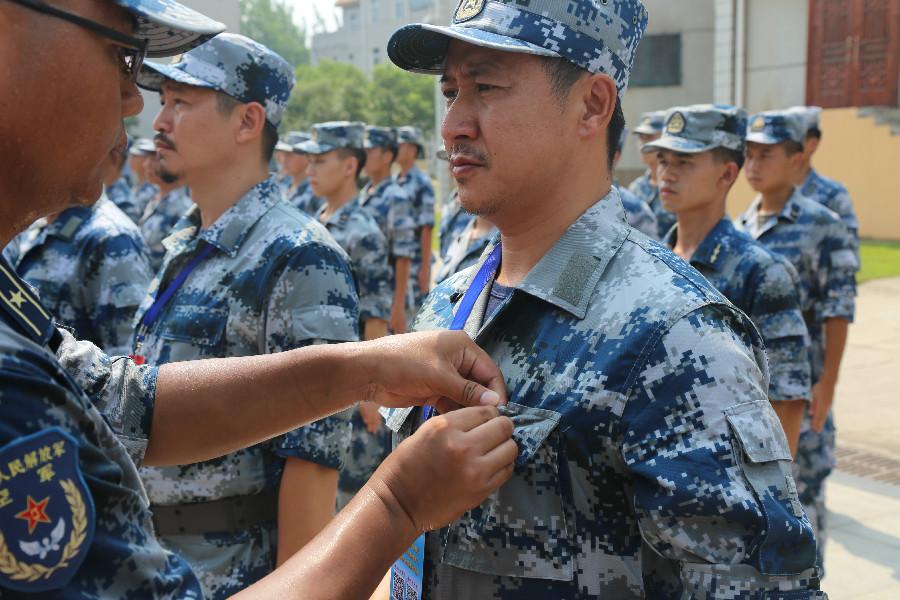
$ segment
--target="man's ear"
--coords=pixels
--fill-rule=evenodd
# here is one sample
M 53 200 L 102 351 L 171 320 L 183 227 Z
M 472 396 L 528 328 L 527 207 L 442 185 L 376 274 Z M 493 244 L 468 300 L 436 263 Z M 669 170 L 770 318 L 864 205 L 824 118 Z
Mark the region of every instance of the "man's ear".
M 256 102 L 250 102 L 240 106 L 236 109 L 237 125 L 235 141 L 240 144 L 249 142 L 260 137 L 264 128 L 266 119 L 265 110 L 261 104 Z
M 598 73 L 590 76 L 581 82 L 583 91 L 581 97 L 583 104 L 581 122 L 579 129 L 579 135 L 584 138 L 589 138 L 598 135 L 607 128 L 615 109 L 617 94 L 615 82 L 607 75 Z
M 739 175 L 740 169 L 735 162 L 726 162 L 718 183 L 722 187 L 728 191 L 736 181 Z

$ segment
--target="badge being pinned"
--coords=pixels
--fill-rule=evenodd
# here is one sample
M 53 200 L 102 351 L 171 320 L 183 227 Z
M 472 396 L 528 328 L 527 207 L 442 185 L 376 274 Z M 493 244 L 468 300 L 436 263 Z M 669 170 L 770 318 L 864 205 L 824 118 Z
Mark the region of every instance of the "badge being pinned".
M 461 0 L 454 14 L 453 23 L 460 23 L 471 19 L 478 15 L 483 9 L 485 5 L 485 0 Z
M 87 554 L 93 535 L 95 520 L 94 506 L 80 471 L 75 440 L 58 428 L 54 427 L 11 443 L 0 449 L 0 586 L 23 592 L 41 592 L 63 587 L 77 571 Z

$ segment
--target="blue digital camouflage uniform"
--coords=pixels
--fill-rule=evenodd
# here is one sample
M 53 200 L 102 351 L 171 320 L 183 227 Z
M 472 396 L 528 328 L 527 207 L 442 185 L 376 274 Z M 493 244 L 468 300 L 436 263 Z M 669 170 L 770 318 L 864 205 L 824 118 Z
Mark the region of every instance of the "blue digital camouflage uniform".
M 440 283 L 452 275 L 475 265 L 479 260 L 484 251 L 497 233 L 496 226 L 486 235 L 473 240 L 474 229 L 477 221 L 473 219 L 469 223 L 451 243 L 445 256 L 442 268 L 436 276 L 435 283 Z
M 811 527 L 800 506 L 790 472 L 790 451 L 767 397 L 766 361 L 761 339 L 750 321 L 696 272 L 668 250 L 628 227 L 615 190 L 586 212 L 565 233 L 494 314 L 483 319 L 488 287 L 475 306 L 465 328 L 503 371 L 509 400 L 506 412 L 514 421 L 519 453 L 512 479 L 449 527 L 426 535 L 423 598 L 693 598 L 744 599 L 768 597 L 821 598 L 814 575 L 815 549 Z M 417 320 L 416 330 L 448 329 L 461 296 L 476 273 L 472 268 L 447 280 L 431 293 Z M 395 410 L 388 422 L 403 440 L 423 422 L 421 410 Z
M 105 189 L 105 193 L 109 200 L 131 219 L 134 224 L 138 222 L 142 214 L 142 210 L 135 201 L 133 192 L 127 178 L 123 176 L 118 179 L 111 185 Z
M 655 215 L 657 223 L 657 232 L 656 239 L 662 239 L 671 228 L 677 221 L 676 215 L 665 210 L 663 207 L 660 199 L 658 186 L 652 185 L 650 182 L 649 170 L 636 179 L 628 186 L 628 190 L 640 200 L 647 204 Z
M 325 199 L 320 197 L 315 196 L 309 184 L 308 179 L 304 179 L 293 192 L 287 191 L 286 196 L 288 202 L 308 215 L 315 215 L 325 203 Z
M 90 341 L 111 355 L 128 354 L 133 333 L 132 323 L 135 311 L 145 294 L 152 277 L 149 260 L 149 252 L 137 226 L 104 196 L 92 206 L 68 208 L 49 224 L 43 218 L 17 237 L 19 256 L 15 264 L 18 274 L 37 289 L 43 305 L 48 308 L 60 324 L 67 326 L 81 339 Z
M 627 220 L 631 226 L 654 239 L 658 239 L 659 234 L 657 220 L 656 216 L 647 204 L 627 189 L 617 184 L 616 185 L 625 212 Z
M 164 551 L 156 541 L 146 500 L 134 463 L 140 461 L 149 436 L 157 369 L 153 367 L 137 367 L 127 358 L 111 359 L 90 343 L 80 342 L 54 328 L 49 311 L 42 307 L 7 263 L 0 258 L 0 465 L 0 531 L 3 567 L 0 571 L 0 595 L 4 598 L 30 597 L 86 600 L 116 598 L 200 599 L 201 593 L 197 580 L 181 559 Z M 184 52 L 223 30 L 224 26 L 170 0 L 114 0 L 135 15 L 134 36 L 148 40 L 152 56 Z M 78 371 L 70 375 L 46 347 L 56 347 L 64 364 L 69 358 Z M 110 399 L 106 418 L 97 410 L 104 398 Z M 91 390 L 90 400 L 81 389 Z M 127 441 L 127 449 L 115 436 Z
M 435 224 L 434 206 L 435 200 L 433 185 L 429 177 L 414 165 L 404 177 L 399 173 L 394 176 L 397 183 L 404 189 L 411 200 L 416 220 L 416 228 L 414 233 L 415 243 L 415 252 L 412 258 L 410 272 L 409 291 L 408 295 L 411 299 L 408 308 L 412 316 L 417 312 L 429 290 L 421 290 L 418 281 L 418 274 L 423 258 L 422 254 L 421 233 L 422 228 L 427 227 L 433 228 Z M 427 259 L 430 263 L 434 257 L 428 256 Z
M 798 271 L 801 304 L 810 339 L 811 380 L 813 385 L 820 379 L 823 370 L 825 346 L 823 323 L 825 319 L 835 317 L 853 320 L 856 294 L 855 273 L 858 268 L 852 237 L 836 214 L 803 196 L 796 190 L 779 214 L 763 219 L 758 218 L 759 198 L 736 220 L 735 225 L 771 250 L 786 257 Z M 809 414 L 805 414 L 794 464 L 795 476 L 803 505 L 814 526 L 818 543 L 820 569 L 823 564 L 824 548 L 826 542 L 824 481 L 834 467 L 834 422 L 830 413 L 821 435 L 811 431 Z
M 854 244 L 854 250 L 858 263 L 860 259 L 859 250 L 859 239 L 858 235 L 859 223 L 857 219 L 851 198 L 845 186 L 837 181 L 821 175 L 814 168 L 812 168 L 800 188 L 800 193 L 806 197 L 818 202 L 838 215 L 852 236 Z
M 457 200 L 458 193 L 455 189 L 448 197 L 444 203 L 442 208 L 439 229 L 439 245 L 441 257 L 445 257 L 450 245 L 475 217 L 464 210 Z
M 189 187 L 183 186 L 173 190 L 157 201 L 152 200 L 147 204 L 143 215 L 139 223 L 140 230 L 150 251 L 151 267 L 154 273 L 158 271 L 162 264 L 166 252 L 162 242 L 171 232 L 180 219 L 194 204 L 190 197 Z
M 388 177 L 374 187 L 370 182 L 362 191 L 359 197 L 360 206 L 373 217 L 387 240 L 389 252 L 389 260 L 392 268 L 397 257 L 413 258 L 417 244 L 415 237 L 416 224 L 415 215 L 411 200 L 406 193 L 392 178 Z M 391 290 L 394 287 L 392 278 Z
M 750 318 L 759 330 L 764 341 L 770 376 L 768 394 L 770 401 L 804 399 L 809 400 L 811 391 L 808 335 L 801 310 L 796 269 L 783 257 L 771 251 L 745 234 L 736 230 L 730 219 L 726 215 L 712 230 L 694 252 L 689 262 L 719 291 Z M 677 225 L 662 242 L 672 249 L 677 241 Z
M 157 195 L 159 190 L 157 186 L 148 181 L 144 181 L 133 191 L 133 200 L 136 206 L 139 210 L 138 224 L 148 205 Z
M 137 315 L 142 320 L 160 289 L 164 289 L 208 243 L 216 247 L 190 274 L 148 330 L 140 328 L 144 341 L 135 351 L 153 365 L 209 357 L 244 356 L 278 352 L 315 343 L 357 340 L 358 300 L 347 257 L 324 228 L 283 201 L 274 178 L 257 185 L 201 234 L 199 208 L 192 209 L 165 241 L 167 257 Z M 349 415 L 342 413 L 293 431 L 273 440 L 209 461 L 186 466 L 144 468 L 141 472 L 152 505 L 174 506 L 270 493 L 278 489 L 285 456 L 298 458 L 334 469 L 340 469 L 349 443 L 350 430 Z M 231 532 L 161 535 L 164 545 L 184 557 L 196 570 L 208 598 L 222 598 L 237 592 L 270 572 L 275 567 L 276 523 L 270 521 Z

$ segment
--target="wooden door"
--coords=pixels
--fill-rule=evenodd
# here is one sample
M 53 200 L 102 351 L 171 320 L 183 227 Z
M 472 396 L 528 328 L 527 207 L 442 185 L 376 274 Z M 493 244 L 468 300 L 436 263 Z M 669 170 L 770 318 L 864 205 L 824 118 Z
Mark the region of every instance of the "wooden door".
M 807 104 L 831 108 L 853 106 L 899 106 L 898 81 L 900 77 L 900 0 L 810 0 L 810 22 L 807 77 Z

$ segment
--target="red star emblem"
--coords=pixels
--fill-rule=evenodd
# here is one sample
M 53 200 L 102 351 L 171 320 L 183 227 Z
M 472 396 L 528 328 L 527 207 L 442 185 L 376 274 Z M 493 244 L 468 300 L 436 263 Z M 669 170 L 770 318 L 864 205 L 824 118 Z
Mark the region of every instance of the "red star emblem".
M 50 519 L 46 514 L 45 510 L 49 500 L 49 496 L 38 503 L 29 495 L 27 498 L 28 508 L 14 516 L 21 519 L 28 520 L 29 524 L 29 534 L 32 533 L 38 522 L 51 523 Z

